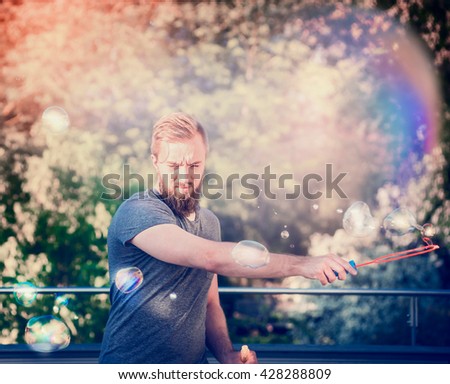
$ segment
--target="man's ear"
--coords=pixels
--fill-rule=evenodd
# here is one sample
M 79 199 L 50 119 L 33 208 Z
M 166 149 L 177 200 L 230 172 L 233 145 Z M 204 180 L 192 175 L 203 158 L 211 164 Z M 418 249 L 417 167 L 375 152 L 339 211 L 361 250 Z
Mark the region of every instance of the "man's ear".
M 151 154 L 151 157 L 152 163 L 156 170 L 158 170 L 157 159 L 157 157 L 153 154 Z

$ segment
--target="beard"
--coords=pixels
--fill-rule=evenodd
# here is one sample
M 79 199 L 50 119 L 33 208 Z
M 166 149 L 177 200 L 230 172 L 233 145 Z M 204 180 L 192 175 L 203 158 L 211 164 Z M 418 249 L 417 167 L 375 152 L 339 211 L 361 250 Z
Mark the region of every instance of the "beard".
M 160 193 L 164 201 L 174 213 L 183 216 L 187 216 L 194 212 L 198 209 L 199 205 L 199 201 L 201 197 L 201 185 L 195 190 L 193 183 L 188 183 L 189 189 L 189 194 L 181 194 L 178 188 L 174 188 L 174 190 L 171 194 L 168 189 L 164 183 L 160 180 L 159 187 Z

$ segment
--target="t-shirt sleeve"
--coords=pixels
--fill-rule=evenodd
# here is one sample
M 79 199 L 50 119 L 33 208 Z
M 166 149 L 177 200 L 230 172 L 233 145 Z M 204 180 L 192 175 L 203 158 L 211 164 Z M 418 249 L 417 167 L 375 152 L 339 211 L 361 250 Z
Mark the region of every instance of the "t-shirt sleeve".
M 218 233 L 216 242 L 217 241 L 221 242 L 222 240 L 221 226 L 220 223 L 219 219 L 215 216 L 217 228 L 217 233 Z
M 130 200 L 124 203 L 117 212 L 115 219 L 115 227 L 116 235 L 120 242 L 124 245 L 138 234 L 147 229 L 157 225 L 166 224 L 177 224 L 176 218 L 168 206 L 162 202 L 157 200 L 139 200 Z

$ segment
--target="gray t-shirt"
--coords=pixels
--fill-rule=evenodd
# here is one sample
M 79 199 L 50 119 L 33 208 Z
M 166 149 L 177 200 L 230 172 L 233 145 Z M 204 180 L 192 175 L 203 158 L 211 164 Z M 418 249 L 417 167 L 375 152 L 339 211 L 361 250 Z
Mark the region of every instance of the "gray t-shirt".
M 206 363 L 205 330 L 207 295 L 214 274 L 204 270 L 190 268 L 168 263 L 153 257 L 131 244 L 130 240 L 141 232 L 153 226 L 163 224 L 174 224 L 197 236 L 220 242 L 220 225 L 216 216 L 207 208 L 198 208 L 194 222 L 177 215 L 164 203 L 161 196 L 153 191 L 145 191 L 133 195 L 120 206 L 113 218 L 108 233 L 108 258 L 111 288 L 110 293 L 111 308 L 103 339 L 99 363 Z M 114 281 L 118 270 L 129 267 L 137 267 L 143 272 L 143 284 L 127 295 L 116 288 Z

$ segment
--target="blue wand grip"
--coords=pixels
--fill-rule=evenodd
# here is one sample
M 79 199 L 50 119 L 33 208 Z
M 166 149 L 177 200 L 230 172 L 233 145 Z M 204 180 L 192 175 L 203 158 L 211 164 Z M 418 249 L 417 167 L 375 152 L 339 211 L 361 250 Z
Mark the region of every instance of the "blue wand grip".
M 355 270 L 357 269 L 356 266 L 356 264 L 354 260 L 350 260 L 349 263 Z
M 354 260 L 350 260 L 349 263 L 354 269 L 358 269 L 356 267 L 356 264 Z M 338 274 L 335 270 L 334 273 L 337 277 L 338 275 Z M 347 271 L 346 273 L 348 274 L 349 272 Z

